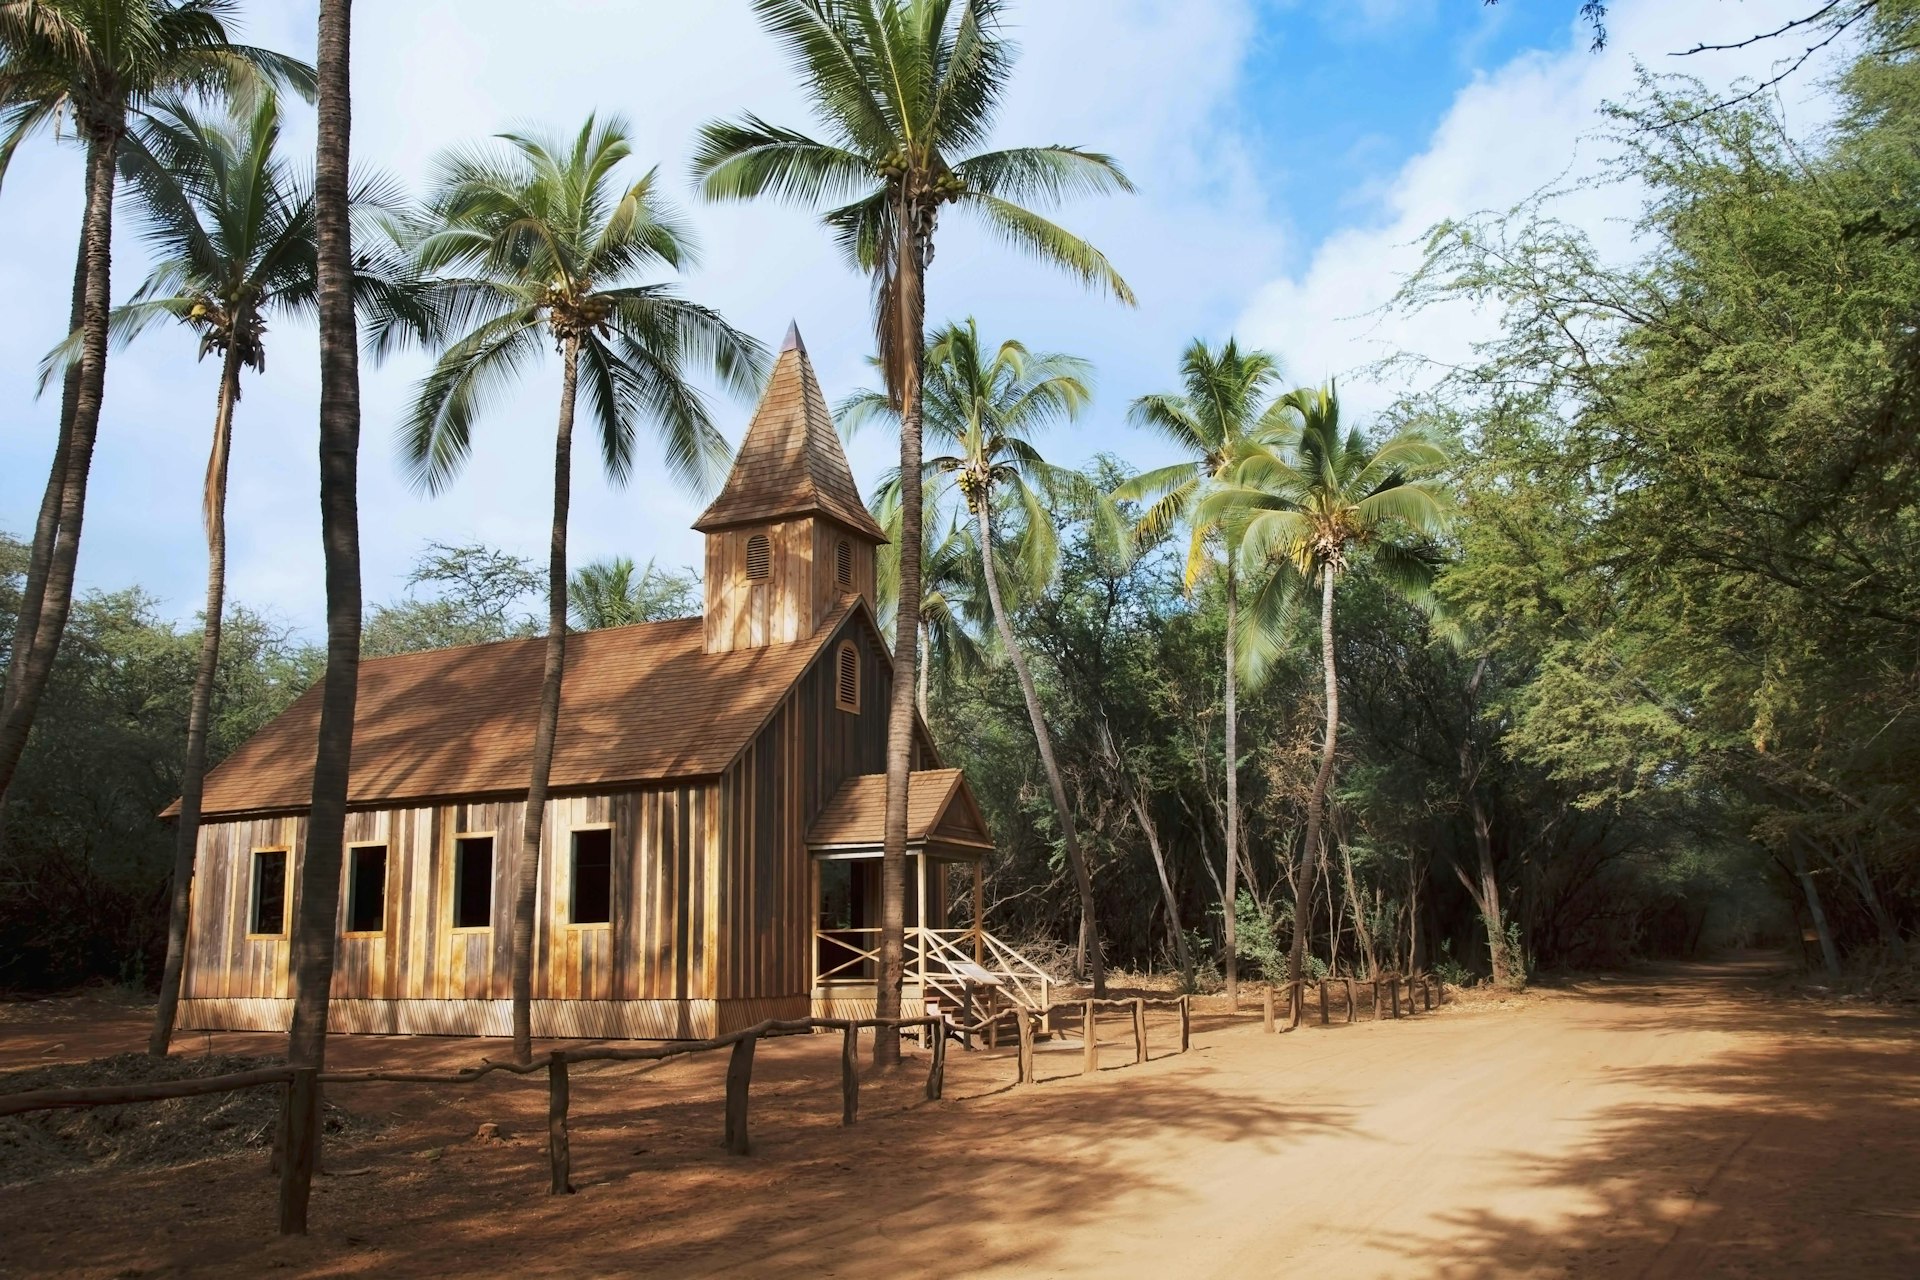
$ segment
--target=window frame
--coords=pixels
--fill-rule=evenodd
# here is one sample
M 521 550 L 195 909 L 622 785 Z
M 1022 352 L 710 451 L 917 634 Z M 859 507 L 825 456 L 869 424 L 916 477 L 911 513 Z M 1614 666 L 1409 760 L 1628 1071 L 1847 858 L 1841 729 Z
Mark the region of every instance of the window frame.
M 345 845 L 343 899 L 344 916 L 341 937 L 346 938 L 384 937 L 388 930 L 393 859 L 393 847 L 389 840 L 350 841 Z M 355 930 L 351 928 L 355 877 L 355 851 L 367 848 L 379 848 L 384 850 L 381 891 L 381 923 L 379 928 L 370 930 Z
M 586 823 L 568 827 L 568 856 L 564 928 L 590 930 L 612 928 L 614 911 L 614 857 L 613 840 L 614 822 Z M 582 831 L 603 831 L 609 832 L 608 911 L 608 920 L 580 922 L 573 919 L 577 865 L 577 844 L 575 837 Z
M 834 553 L 835 559 L 835 585 L 842 590 L 852 591 L 854 585 L 853 549 L 850 540 L 844 537 L 836 540 Z
M 450 933 L 458 935 L 469 935 L 492 932 L 495 906 L 493 888 L 494 872 L 497 872 L 498 846 L 498 830 L 481 831 L 460 831 L 453 834 L 449 848 L 449 855 L 452 863 L 448 879 L 448 920 Z M 489 890 L 489 922 L 485 925 L 457 925 L 460 884 L 460 845 L 463 840 L 483 838 L 492 841 L 493 845 L 490 861 Z
M 852 639 L 844 639 L 835 647 L 833 672 L 834 690 L 834 703 L 837 710 L 857 715 L 861 709 L 862 682 L 860 668 L 860 648 Z M 852 698 L 843 697 L 841 676 L 844 660 L 848 655 L 852 655 Z
M 250 940 L 283 940 L 289 938 L 292 913 L 293 865 L 293 853 L 290 845 L 251 846 L 248 855 L 249 884 L 245 939 Z M 256 927 L 259 920 L 259 855 L 264 853 L 279 853 L 282 858 L 282 916 L 280 931 L 271 933 L 258 931 Z

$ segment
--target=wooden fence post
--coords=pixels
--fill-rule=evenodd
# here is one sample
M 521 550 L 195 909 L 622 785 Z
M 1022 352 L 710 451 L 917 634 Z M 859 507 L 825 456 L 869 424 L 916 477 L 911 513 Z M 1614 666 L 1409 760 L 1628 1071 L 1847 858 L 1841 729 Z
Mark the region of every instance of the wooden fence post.
M 1270 983 L 1264 988 L 1262 1007 L 1263 1031 L 1267 1033 L 1274 1033 L 1276 1029 L 1273 990 Z
M 1329 1025 L 1328 993 L 1326 978 L 1318 979 L 1319 1015 L 1319 1021 L 1322 1026 Z
M 1400 1019 L 1401 1013 L 1399 998 L 1400 990 L 1400 979 L 1396 975 L 1387 980 L 1391 1012 L 1391 1017 L 1395 1020 Z
M 1422 978 L 1422 994 L 1426 1012 L 1431 1012 L 1434 1006 L 1433 989 L 1433 980 L 1429 978 Z
M 843 1103 L 843 1127 L 856 1124 L 859 1102 L 858 1048 L 858 1025 L 850 1022 L 843 1030 L 843 1042 L 841 1060 Z
M 570 1087 L 566 1054 L 561 1049 L 550 1053 L 549 1070 L 549 1149 L 551 1169 L 550 1194 L 571 1194 L 574 1189 L 570 1181 L 570 1143 L 568 1129 L 568 1114 L 570 1103 Z
M 1134 998 L 1132 1011 L 1135 1046 L 1135 1065 L 1147 1063 L 1148 1059 L 1145 1000 L 1140 998 Z
M 1191 996 L 1183 995 L 1180 999 L 1179 1013 L 1180 1017 L 1180 1052 L 1184 1053 L 1190 1050 L 1191 1029 L 1190 1010 Z
M 1017 1083 L 1033 1083 L 1035 1078 L 1034 1055 L 1034 1015 L 1024 1008 L 1017 1008 L 1019 1040 L 1017 1074 Z
M 1083 1074 L 1092 1074 L 1098 1071 L 1098 1044 L 1096 1036 L 1096 1022 L 1095 1005 L 1093 1000 L 1086 1000 L 1083 1006 Z
M 947 1038 L 945 1024 L 936 1020 L 929 1029 L 933 1038 L 930 1068 L 926 1086 L 926 1098 L 930 1101 L 940 1100 L 943 1091 L 945 1058 Z
M 1372 1000 L 1372 1020 L 1377 1021 L 1383 1016 L 1380 1002 L 1381 986 L 1380 980 L 1376 977 L 1371 980 Z
M 725 1130 L 724 1140 L 727 1151 L 736 1155 L 746 1155 L 749 1151 L 748 1126 L 748 1102 L 754 1052 L 757 1036 L 746 1036 L 734 1043 L 726 1076 Z
M 1343 979 L 1345 991 L 1346 1015 L 1346 1024 L 1353 1024 L 1357 1019 L 1357 991 L 1353 980 L 1350 976 Z
M 317 1069 L 302 1067 L 295 1068 L 284 1097 L 282 1129 L 286 1138 L 280 1164 L 279 1204 L 279 1232 L 283 1235 L 306 1235 L 311 1183 L 317 1161 L 321 1096 Z

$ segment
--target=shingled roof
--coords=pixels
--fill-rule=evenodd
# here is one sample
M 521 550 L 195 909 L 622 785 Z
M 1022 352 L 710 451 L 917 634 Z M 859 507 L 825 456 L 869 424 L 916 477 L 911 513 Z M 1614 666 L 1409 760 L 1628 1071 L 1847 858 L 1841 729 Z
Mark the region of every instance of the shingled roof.
M 734 465 L 721 492 L 693 526 L 705 533 L 739 524 L 804 515 L 824 515 L 877 543 L 889 541 L 862 502 L 826 403 L 796 326 L 790 329 L 763 396 L 739 448 Z
M 983 850 L 993 846 L 990 835 L 960 769 L 946 768 L 911 772 L 908 797 L 908 844 L 928 843 Z M 882 844 L 885 811 L 886 775 L 877 773 L 847 777 L 812 824 L 806 838 L 814 850 L 872 848 Z
M 550 782 L 557 789 L 716 775 L 728 767 L 852 611 L 865 609 L 857 599 L 840 605 L 808 641 L 710 654 L 704 649 L 702 620 L 694 618 L 579 633 L 568 638 L 566 677 Z M 360 669 L 348 802 L 353 806 L 525 790 L 543 667 L 544 639 L 534 638 L 364 660 Z M 209 815 L 308 808 L 322 689 L 318 683 L 226 759 L 206 780 L 202 811 Z

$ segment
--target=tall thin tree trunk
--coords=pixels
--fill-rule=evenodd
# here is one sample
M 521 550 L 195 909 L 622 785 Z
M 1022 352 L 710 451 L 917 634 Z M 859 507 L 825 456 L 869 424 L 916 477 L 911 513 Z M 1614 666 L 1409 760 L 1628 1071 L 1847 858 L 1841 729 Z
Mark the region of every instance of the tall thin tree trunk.
M 69 363 L 62 377 L 62 393 L 52 461 L 37 518 L 17 623 L 12 639 L 9 665 L 4 690 L 0 694 L 0 717 L 13 704 L 24 671 L 22 665 L 38 627 L 60 517 L 70 437 L 78 393 L 80 370 L 78 361 Z M 84 231 L 76 252 L 68 331 L 79 330 L 84 318 L 87 266 L 86 244 Z
M 1510 980 L 1513 967 L 1507 944 L 1506 927 L 1491 845 L 1490 820 L 1476 788 L 1471 797 L 1470 805 L 1476 851 L 1479 888 L 1474 896 L 1481 911 L 1489 942 L 1489 956 L 1492 979 L 1498 985 Z
M 230 341 L 223 358 L 214 429 L 205 483 L 203 513 L 208 549 L 208 565 L 202 641 L 191 699 L 181 789 L 180 812 L 176 823 L 166 956 L 149 1044 L 149 1055 L 163 1058 L 168 1052 L 179 1000 L 188 929 L 190 899 L 208 751 L 208 727 L 217 675 L 223 615 L 226 558 L 225 507 L 232 421 L 239 393 L 240 350 L 238 341 Z M 236 334 L 245 326 L 235 323 Z
M 1815 930 L 1825 969 L 1830 977 L 1839 978 L 1841 971 L 1840 961 L 1817 886 L 1807 865 L 1799 836 L 1790 836 L 1787 841 L 1794 872 L 1800 883 Z
M 319 453 L 321 514 L 327 606 L 327 659 L 314 761 L 313 787 L 291 947 L 294 999 L 288 1058 L 293 1065 L 324 1069 L 331 983 L 335 961 L 344 833 L 356 705 L 362 607 L 357 505 L 357 460 L 361 421 L 349 203 L 350 73 L 349 60 L 351 0 L 319 0 L 317 52 L 318 85 L 315 190 L 320 359 Z
M 924 274 L 926 259 L 911 209 L 903 202 L 897 216 L 899 238 L 897 276 L 889 316 L 895 331 L 882 335 L 882 350 L 893 349 L 896 386 L 890 387 L 900 407 L 901 521 L 893 681 L 889 708 L 882 860 L 882 917 L 876 1009 L 878 1018 L 899 1018 L 905 973 L 905 919 L 907 810 L 915 732 L 915 691 L 919 666 L 917 646 L 922 598 L 922 378 L 924 355 Z M 875 1036 L 874 1062 L 881 1067 L 899 1062 L 899 1037 L 884 1030 Z
M 1373 978 L 1380 970 L 1375 940 L 1366 918 L 1366 904 L 1359 892 L 1353 870 L 1350 845 L 1342 840 L 1341 845 L 1346 897 L 1356 937 L 1356 942 L 1367 967 L 1367 977 Z
M 110 302 L 111 234 L 117 146 L 125 115 L 90 124 L 87 157 L 87 193 L 82 242 L 86 268 L 80 329 L 82 338 L 71 425 L 67 434 L 59 510 L 50 549 L 46 553 L 46 575 L 35 625 L 22 659 L 16 664 L 19 676 L 0 722 L 0 808 L 4 803 L 51 673 L 70 610 L 91 463 L 103 404 Z
M 563 387 L 555 444 L 552 517 L 549 554 L 549 615 L 539 713 L 534 742 L 520 852 L 515 869 L 515 894 L 511 927 L 511 1003 L 513 1054 L 518 1064 L 531 1062 L 531 965 L 546 801 L 559 717 L 565 662 L 568 516 L 570 507 L 571 444 L 577 395 L 579 340 L 570 336 L 564 344 Z
M 984 488 L 975 496 L 974 509 L 982 554 L 984 580 L 995 622 L 1021 689 L 1056 812 L 1069 865 L 1074 876 L 1081 909 L 1079 944 L 1096 998 L 1104 998 L 1106 982 L 1095 913 L 1096 908 L 1090 869 L 1079 841 L 1052 740 L 1028 666 L 1013 631 L 1000 591 L 992 550 L 991 493 Z
M 920 643 L 918 658 L 916 703 L 921 720 L 930 724 L 931 720 L 929 708 L 929 679 L 931 642 L 927 629 L 923 622 L 919 629 Z
M 1229 544 L 1225 576 L 1226 631 L 1224 661 L 1225 806 L 1225 842 L 1227 853 L 1224 892 L 1226 900 L 1223 922 L 1223 940 L 1225 987 L 1230 1002 L 1238 1006 L 1238 968 L 1236 914 L 1238 890 L 1239 834 L 1237 733 L 1237 576 L 1233 560 L 1233 549 Z
M 1325 729 L 1320 761 L 1311 796 L 1302 858 L 1304 873 L 1296 902 L 1294 935 L 1291 957 L 1291 978 L 1305 978 L 1307 946 L 1322 829 L 1322 817 L 1334 769 L 1339 717 L 1334 632 L 1334 603 L 1335 573 L 1333 564 L 1323 563 L 1321 633 L 1324 685 Z
M 357 507 L 357 461 L 360 427 L 357 328 L 353 307 L 353 268 L 349 205 L 350 67 L 350 0 L 320 0 L 317 21 L 317 126 L 315 180 L 316 269 L 320 362 L 319 442 L 320 500 L 328 621 L 327 655 L 305 845 L 301 852 L 290 960 L 294 995 L 288 1055 L 291 1066 L 324 1069 L 337 936 L 343 848 L 357 693 L 362 608 Z M 281 1188 L 280 1215 L 282 1233 L 306 1233 L 312 1166 L 295 1161 Z M 284 1133 L 285 1149 L 319 1151 L 321 1106 L 319 1097 L 300 1122 L 310 1126 L 305 1134 Z
M 1147 842 L 1168 917 L 1176 961 L 1186 985 L 1191 986 L 1193 977 L 1192 955 L 1186 939 L 1177 896 L 1173 886 L 1157 828 L 1136 779 L 1129 771 L 1115 744 L 1110 727 L 1103 714 L 1100 727 L 1100 740 L 1105 756 Z

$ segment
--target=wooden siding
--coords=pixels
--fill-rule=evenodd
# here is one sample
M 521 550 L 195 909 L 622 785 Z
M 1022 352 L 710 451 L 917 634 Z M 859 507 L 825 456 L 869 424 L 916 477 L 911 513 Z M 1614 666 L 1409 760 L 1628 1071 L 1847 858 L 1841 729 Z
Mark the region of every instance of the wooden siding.
M 537 1037 L 599 1039 L 703 1039 L 771 1018 L 807 1017 L 811 1006 L 805 996 L 772 1000 L 653 1000 L 619 1001 L 534 999 L 531 1009 L 533 1033 Z M 387 1000 L 335 998 L 330 1005 L 330 1028 L 343 1033 L 506 1037 L 510 1032 L 510 1002 L 504 999 L 448 1000 Z M 238 997 L 181 1000 L 178 1025 L 185 1030 L 286 1031 L 291 1017 L 292 999 Z
M 823 648 L 825 657 L 805 673 L 721 784 L 723 865 L 720 888 L 723 949 L 719 989 L 722 997 L 783 996 L 808 992 L 816 894 L 806 842 L 807 828 L 847 776 L 884 770 L 891 664 L 870 629 L 850 622 L 841 633 L 856 643 L 860 663 L 861 710 L 851 713 L 836 708 L 834 657 L 839 637 Z
M 812 637 L 831 612 L 848 594 L 863 594 L 872 605 L 875 567 L 873 545 L 830 520 L 805 517 L 727 528 L 707 535 L 705 561 L 705 646 L 709 654 L 802 641 Z M 747 577 L 747 543 L 756 535 L 770 539 L 769 573 L 756 581 Z M 842 591 L 836 582 L 835 547 L 844 538 L 850 545 L 855 592 Z
M 536 916 L 533 983 L 535 999 L 612 1002 L 711 1000 L 715 993 L 717 788 L 710 782 L 595 796 L 560 797 L 549 802 L 544 831 L 540 898 Z M 513 863 L 524 818 L 523 800 L 351 812 L 347 824 L 348 845 L 382 844 L 388 849 L 384 928 L 340 936 L 332 995 L 335 1001 L 488 1002 L 509 996 Z M 271 846 L 290 849 L 289 875 L 297 886 L 306 828 L 304 815 L 206 824 L 202 830 L 194 889 L 185 998 L 198 1001 L 275 1001 L 291 998 L 287 938 L 248 938 L 252 850 Z M 611 924 L 570 925 L 572 831 L 611 824 L 615 867 Z M 455 840 L 470 834 L 495 838 L 491 923 L 484 929 L 453 929 Z M 343 866 L 342 929 L 347 907 Z

